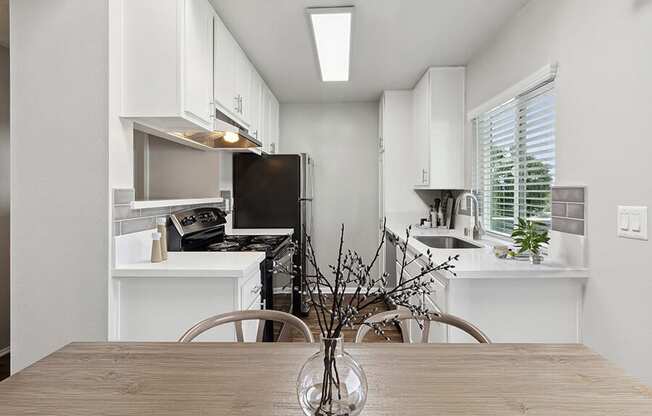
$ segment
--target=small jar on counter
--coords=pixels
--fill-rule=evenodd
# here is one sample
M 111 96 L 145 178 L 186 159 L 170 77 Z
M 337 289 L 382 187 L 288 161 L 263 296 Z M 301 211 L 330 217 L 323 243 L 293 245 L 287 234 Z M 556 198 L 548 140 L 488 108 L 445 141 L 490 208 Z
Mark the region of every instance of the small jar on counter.
M 162 260 L 164 261 L 168 259 L 167 235 L 167 218 L 157 218 L 157 232 L 161 235 L 160 239 L 161 253 Z
M 151 263 L 158 263 L 163 261 L 161 250 L 161 233 L 157 232 L 153 232 L 152 235 Z

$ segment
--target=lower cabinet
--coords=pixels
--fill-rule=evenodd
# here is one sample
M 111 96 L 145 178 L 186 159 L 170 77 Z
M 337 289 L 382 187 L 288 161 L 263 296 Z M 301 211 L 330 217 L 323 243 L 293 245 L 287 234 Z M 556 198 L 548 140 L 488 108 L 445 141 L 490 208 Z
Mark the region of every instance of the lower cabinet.
M 430 312 L 442 313 L 446 313 L 446 286 L 440 280 L 441 278 L 434 273 L 425 275 L 421 278 L 424 280 L 434 279 L 433 290 L 429 295 L 423 294 L 418 296 L 414 296 L 411 300 L 412 303 L 421 305 Z M 423 339 L 423 330 L 417 320 L 411 320 L 401 325 L 403 336 L 408 338 L 411 343 L 420 343 Z M 421 322 L 422 326 L 429 325 L 428 336 L 428 342 L 435 343 L 442 343 L 448 341 L 448 334 L 446 326 L 436 323 Z M 418 260 L 413 263 L 409 264 L 403 272 L 403 280 L 410 279 L 422 274 L 420 270 L 423 265 Z M 396 275 L 400 280 L 401 274 L 401 265 L 400 260 L 396 262 Z M 406 262 L 410 262 L 414 258 L 408 258 Z
M 430 310 L 451 314 L 468 321 L 476 326 L 488 336 L 493 343 L 582 343 L 582 308 L 585 279 L 571 278 L 533 278 L 524 273 L 523 277 L 496 278 L 477 275 L 472 278 L 449 276 L 444 273 L 427 274 L 424 279 L 434 278 L 433 291 L 429 296 L 425 295 L 411 301 L 421 303 Z M 429 341 L 434 343 L 443 342 L 463 343 L 476 341 L 464 332 L 453 327 L 433 323 L 430 328 Z M 421 342 L 422 333 L 416 321 L 402 326 L 403 333 L 413 342 Z M 404 279 L 417 276 L 424 264 L 417 260 L 404 271 Z M 396 275 L 400 278 L 400 257 L 398 255 Z M 414 257 L 408 257 L 408 263 Z
M 153 341 L 176 341 L 191 327 L 202 320 L 215 315 L 236 310 L 260 309 L 260 270 L 247 276 L 239 278 L 217 277 L 127 277 L 113 278 L 113 289 L 116 306 L 113 316 L 118 325 L 111 325 L 115 330 L 108 341 L 148 342 Z M 228 324 L 214 328 L 199 336 L 197 341 L 235 341 L 235 326 Z M 243 325 L 243 334 L 246 341 L 256 341 L 257 321 L 246 321 Z

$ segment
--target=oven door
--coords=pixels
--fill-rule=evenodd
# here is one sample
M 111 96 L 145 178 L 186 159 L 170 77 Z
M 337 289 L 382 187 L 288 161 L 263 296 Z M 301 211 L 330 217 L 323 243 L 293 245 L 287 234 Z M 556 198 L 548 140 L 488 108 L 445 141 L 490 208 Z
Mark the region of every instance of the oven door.
M 293 253 L 288 246 L 278 253 L 272 262 L 268 260 L 269 267 L 267 274 L 270 284 L 264 292 L 263 307 L 266 309 L 276 310 L 288 313 L 292 313 L 292 283 L 293 281 L 291 273 L 293 268 Z M 264 341 L 268 342 L 277 340 L 282 328 L 282 323 L 278 322 L 267 321 L 265 325 L 264 336 Z
M 273 263 L 272 280 L 272 294 L 273 298 L 272 305 L 272 309 L 290 313 L 292 313 L 292 283 L 293 281 L 291 273 L 293 268 L 293 253 L 288 246 L 276 256 Z

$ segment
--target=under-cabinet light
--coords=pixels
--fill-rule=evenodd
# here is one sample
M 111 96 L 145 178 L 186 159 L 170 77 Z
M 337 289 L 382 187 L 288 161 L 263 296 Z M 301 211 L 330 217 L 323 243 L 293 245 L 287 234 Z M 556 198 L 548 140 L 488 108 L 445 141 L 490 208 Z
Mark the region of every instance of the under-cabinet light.
M 224 141 L 230 143 L 235 143 L 239 141 L 240 139 L 238 135 L 238 134 L 235 133 L 230 131 L 228 131 L 224 133 Z

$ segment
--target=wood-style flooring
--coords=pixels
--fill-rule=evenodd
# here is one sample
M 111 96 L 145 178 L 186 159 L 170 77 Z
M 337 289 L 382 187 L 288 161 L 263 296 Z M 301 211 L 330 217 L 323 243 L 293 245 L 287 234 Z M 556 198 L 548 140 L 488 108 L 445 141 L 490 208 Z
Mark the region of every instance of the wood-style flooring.
M 0 357 L 0 381 L 4 380 L 4 379 L 9 377 L 10 373 L 10 354 L 3 355 L 5 356 Z
M 392 341 L 388 341 L 370 331 L 365 337 L 364 342 L 384 342 L 401 343 L 402 339 L 401 330 L 397 327 L 388 327 L 384 329 L 386 334 L 390 339 Z M 308 325 L 316 340 L 318 340 L 320 335 L 320 331 L 318 322 L 314 307 L 312 307 L 308 316 L 301 319 Z M 358 328 L 357 327 L 353 329 L 344 329 L 342 334 L 345 342 L 353 342 Z M 377 310 L 369 312 L 378 313 L 389 310 L 389 308 L 385 304 L 381 303 L 376 306 Z M 303 337 L 294 330 L 292 334 L 293 335 L 292 340 L 295 342 L 303 342 Z

